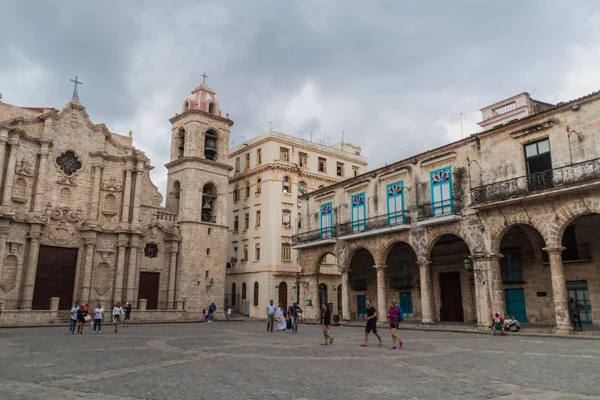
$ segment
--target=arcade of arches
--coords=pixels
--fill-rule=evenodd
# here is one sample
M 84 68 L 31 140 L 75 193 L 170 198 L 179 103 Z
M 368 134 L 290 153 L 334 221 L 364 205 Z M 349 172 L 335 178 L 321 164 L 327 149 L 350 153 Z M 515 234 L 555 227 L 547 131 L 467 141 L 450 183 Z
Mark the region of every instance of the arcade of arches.
M 380 315 L 387 315 L 388 301 L 395 300 L 401 305 L 408 321 L 431 323 L 449 321 L 476 324 L 482 329 L 488 326 L 494 313 L 515 316 L 522 323 L 550 326 L 556 326 L 557 333 L 571 330 L 567 302 L 572 297 L 583 307 L 581 317 L 584 324 L 600 324 L 600 213 L 592 213 L 588 203 L 586 208 L 572 207 L 552 218 L 535 217 L 531 219 L 519 218 L 486 223 L 487 228 L 483 232 L 465 221 L 433 226 L 425 229 L 378 235 L 345 242 L 348 256 L 340 259 L 338 267 L 341 272 L 341 287 L 338 304 L 333 310 L 345 320 L 363 319 L 367 299 L 372 299 Z M 305 317 L 318 318 L 318 303 L 323 296 L 318 284 L 323 254 L 336 254 L 336 244 L 329 243 L 300 249 L 300 255 L 306 280 L 316 284 L 307 291 L 304 301 L 310 299 L 314 306 L 305 311 Z

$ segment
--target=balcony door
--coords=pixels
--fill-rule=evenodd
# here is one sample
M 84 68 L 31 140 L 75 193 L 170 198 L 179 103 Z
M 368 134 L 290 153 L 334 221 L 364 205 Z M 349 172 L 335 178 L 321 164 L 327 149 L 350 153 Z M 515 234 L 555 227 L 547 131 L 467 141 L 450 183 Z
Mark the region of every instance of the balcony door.
M 366 230 L 366 197 L 365 192 L 364 192 L 351 196 L 352 216 L 352 232 L 360 232 Z
M 524 145 L 525 157 L 528 179 L 528 187 L 530 191 L 543 189 L 553 187 L 551 154 L 549 139 L 546 139 Z
M 332 211 L 332 203 L 328 202 L 320 206 L 320 217 L 321 237 L 322 239 L 326 238 L 330 238 L 333 236 Z
M 430 176 L 432 196 L 432 216 L 439 216 L 448 214 L 452 214 L 453 209 L 452 190 L 451 167 L 441 169 L 431 172 Z

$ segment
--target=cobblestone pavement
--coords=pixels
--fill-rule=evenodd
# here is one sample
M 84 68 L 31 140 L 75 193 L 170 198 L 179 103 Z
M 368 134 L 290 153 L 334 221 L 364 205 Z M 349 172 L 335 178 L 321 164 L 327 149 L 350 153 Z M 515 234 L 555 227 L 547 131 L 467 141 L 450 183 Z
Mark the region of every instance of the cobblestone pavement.
M 0 329 L 0 400 L 25 399 L 106 399 L 365 399 L 596 399 L 600 398 L 600 344 L 596 341 L 573 339 L 506 337 L 466 334 L 412 331 L 399 332 L 406 339 L 406 349 L 399 351 L 390 351 L 391 341 L 387 330 L 382 331 L 385 347 L 377 347 L 375 337 L 371 337 L 368 348 L 360 348 L 363 332 L 360 328 L 332 327 L 335 340 L 333 346 L 320 346 L 320 328 L 301 324 L 299 334 L 284 332 L 266 333 L 262 322 L 219 323 L 208 324 L 139 325 L 123 329 L 116 335 L 108 325 L 102 335 L 92 335 L 88 326 L 84 336 L 70 336 L 67 328 L 38 328 Z

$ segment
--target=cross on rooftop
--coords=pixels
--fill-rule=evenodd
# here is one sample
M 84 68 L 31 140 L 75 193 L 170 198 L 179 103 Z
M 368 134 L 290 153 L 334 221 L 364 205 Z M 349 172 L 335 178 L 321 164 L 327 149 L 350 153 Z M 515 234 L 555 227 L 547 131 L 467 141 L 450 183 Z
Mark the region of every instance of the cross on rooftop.
M 73 98 L 74 99 L 78 99 L 78 86 L 79 84 L 83 84 L 83 82 L 78 81 L 78 77 L 76 76 L 74 80 L 72 79 L 69 80 L 74 83 Z
M 204 84 L 207 77 L 208 77 L 205 73 L 205 72 L 201 75 L 203 78 L 203 82 Z

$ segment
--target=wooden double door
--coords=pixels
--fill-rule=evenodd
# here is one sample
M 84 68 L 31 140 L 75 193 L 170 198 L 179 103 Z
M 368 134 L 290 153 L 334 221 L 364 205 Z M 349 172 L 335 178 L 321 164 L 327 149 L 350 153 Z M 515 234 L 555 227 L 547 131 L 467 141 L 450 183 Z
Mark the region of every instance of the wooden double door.
M 440 273 L 439 275 L 441 295 L 441 320 L 445 321 L 464 322 L 464 313 L 462 299 L 460 272 L 456 271 L 454 272 Z
M 36 274 L 32 305 L 32 309 L 37 310 L 49 310 L 50 298 L 55 297 L 59 297 L 59 309 L 63 310 L 70 309 L 73 301 L 73 295 L 77 262 L 78 248 L 65 248 L 45 246 L 40 246 Z
M 160 273 L 152 272 L 140 272 L 139 279 L 139 286 L 138 299 L 146 299 L 147 301 L 146 309 L 150 310 L 154 310 L 158 309 L 159 288 L 160 278 Z

